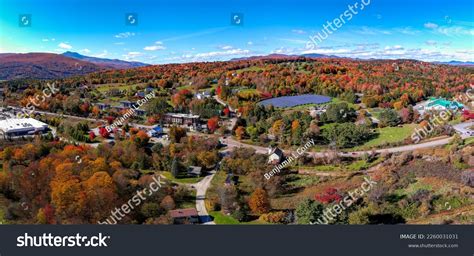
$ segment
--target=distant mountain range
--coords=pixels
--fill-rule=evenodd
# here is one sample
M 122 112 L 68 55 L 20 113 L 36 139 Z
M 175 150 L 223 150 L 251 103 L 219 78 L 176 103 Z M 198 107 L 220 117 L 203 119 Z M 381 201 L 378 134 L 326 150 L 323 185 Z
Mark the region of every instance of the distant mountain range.
M 43 79 L 54 79 L 86 74 L 104 70 L 119 69 L 126 69 L 146 66 L 150 65 L 139 62 L 133 62 L 115 59 L 110 59 L 85 56 L 75 52 L 67 52 L 62 54 L 46 53 L 27 53 L 23 54 L 13 53 L 4 53 L 0 54 L 0 80 L 10 80 L 26 78 Z M 343 58 L 338 56 L 318 54 L 288 55 L 282 54 L 269 54 L 271 55 L 254 56 L 230 59 L 231 61 L 269 59 L 294 58 L 302 57 L 311 58 Z M 439 64 L 474 67 L 474 62 L 453 61 L 446 62 L 431 62 L 435 64 Z
M 312 54 L 293 55 L 279 54 L 273 54 L 257 56 L 254 56 L 238 58 L 231 59 L 231 61 L 248 60 L 268 59 L 289 58 L 296 58 L 300 57 L 313 58 L 348 58 L 334 55 L 328 55 L 312 53 Z M 432 62 L 430 63 L 458 66 L 474 66 L 474 62 L 466 62 L 451 60 L 453 61 L 445 62 L 439 62 L 441 61 Z M 364 59 L 352 58 L 351 59 L 358 60 L 362 60 Z M 369 61 L 372 60 L 379 60 L 377 59 L 369 59 Z
M 314 54 L 291 55 L 281 54 L 268 54 L 270 55 L 253 56 L 247 57 L 235 58 L 231 59 L 231 61 L 248 60 L 268 59 L 291 58 L 305 57 L 308 58 L 340 58 L 340 57 L 332 55 Z
M 92 57 L 82 55 L 76 52 L 72 52 L 68 51 L 64 53 L 61 55 L 65 56 L 79 60 L 80 60 L 96 64 L 107 68 L 116 69 L 127 69 L 136 67 L 140 67 L 150 65 L 145 63 L 137 62 L 133 62 L 125 61 L 117 59 L 111 59 Z
M 43 79 L 54 79 L 91 73 L 103 70 L 118 69 L 125 69 L 149 65 L 144 63 L 91 57 L 86 56 L 73 52 L 66 52 L 62 54 L 46 53 L 27 53 L 23 54 L 11 53 L 6 53 L 0 54 L 0 80 L 10 80 L 26 78 Z
M 467 62 L 457 61 L 451 60 L 453 61 L 445 62 L 434 62 L 432 63 L 438 64 L 442 64 L 458 66 L 474 66 L 474 62 Z

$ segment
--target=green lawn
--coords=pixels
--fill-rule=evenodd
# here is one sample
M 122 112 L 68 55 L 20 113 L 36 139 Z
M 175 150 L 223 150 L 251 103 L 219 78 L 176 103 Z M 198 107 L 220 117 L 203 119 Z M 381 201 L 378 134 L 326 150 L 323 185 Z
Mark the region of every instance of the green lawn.
M 135 87 L 141 84 L 129 85 L 118 83 L 115 84 L 107 84 L 99 85 L 95 88 L 100 92 L 104 92 L 108 91 L 112 89 L 125 90 L 135 88 L 137 88 Z
M 467 138 L 464 140 L 464 144 L 466 145 L 469 145 L 473 143 L 474 143 L 474 137 L 469 137 L 471 138 Z
M 176 208 L 184 209 L 187 208 L 195 208 L 196 206 L 196 190 L 188 190 L 190 191 L 190 195 L 185 197 L 182 201 L 175 200 L 176 206 Z
M 199 182 L 204 177 L 197 177 L 181 178 L 177 178 L 173 177 L 173 175 L 169 172 L 161 172 L 162 175 L 166 177 L 165 178 L 173 182 L 178 183 L 184 183 L 191 184 Z
M 217 224 L 239 224 L 240 222 L 232 217 L 224 214 L 219 211 L 213 211 L 208 214 L 214 218 L 214 222 Z
M 411 136 L 412 133 L 416 126 L 416 124 L 406 124 L 401 127 L 391 127 L 377 128 L 375 132 L 378 132 L 378 136 L 371 140 L 360 146 L 354 147 L 353 150 L 367 150 L 372 148 L 376 148 L 389 143 L 394 143 L 401 142 L 407 138 Z
M 261 67 L 256 66 L 252 66 L 250 67 L 237 70 L 236 71 L 237 74 L 239 74 L 243 72 L 256 71 L 264 71 L 265 69 Z

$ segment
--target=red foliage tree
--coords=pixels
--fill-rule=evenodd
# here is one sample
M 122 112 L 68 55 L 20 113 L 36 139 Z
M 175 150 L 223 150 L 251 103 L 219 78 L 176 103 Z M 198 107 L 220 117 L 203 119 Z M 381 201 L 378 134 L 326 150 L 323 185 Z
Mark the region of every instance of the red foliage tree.
M 227 106 L 225 109 L 224 107 L 223 113 L 225 116 L 229 116 L 230 112 L 229 108 Z
M 215 131 L 218 127 L 218 121 L 219 121 L 218 117 L 213 117 L 209 119 L 207 123 L 208 128 L 211 133 L 215 132 Z
M 320 202 L 326 204 L 328 204 L 334 202 L 338 202 L 343 199 L 342 198 L 337 189 L 333 188 L 327 188 L 322 195 L 315 195 L 315 199 Z
M 100 127 L 99 130 L 99 134 L 104 138 L 108 138 L 110 134 L 105 127 Z
M 95 138 L 96 137 L 94 132 L 90 131 L 92 132 L 89 132 L 89 137 L 90 141 L 93 141 Z

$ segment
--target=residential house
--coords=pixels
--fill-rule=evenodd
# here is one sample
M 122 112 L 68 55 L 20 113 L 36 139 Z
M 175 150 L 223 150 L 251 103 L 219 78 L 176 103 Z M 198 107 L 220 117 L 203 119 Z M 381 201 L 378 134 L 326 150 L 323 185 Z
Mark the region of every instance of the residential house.
M 187 175 L 190 177 L 200 177 L 202 172 L 202 167 L 196 166 L 189 166 L 187 171 Z
M 125 108 L 130 108 L 134 106 L 134 103 L 130 101 L 123 101 L 119 102 L 123 105 L 121 106 Z
M 199 223 L 199 216 L 197 210 L 194 208 L 188 208 L 186 209 L 181 209 L 171 210 L 169 213 L 172 219 L 174 224 L 194 224 Z
M 279 164 L 284 161 L 285 156 L 284 155 L 283 151 L 277 147 L 271 148 L 273 147 L 270 147 L 268 153 L 268 163 L 274 165 Z
M 210 98 L 211 96 L 210 92 L 208 91 L 202 91 L 204 92 L 199 92 L 195 94 L 196 98 L 201 100 L 203 99 Z
M 110 108 L 110 104 L 102 103 L 95 103 L 92 105 L 96 106 L 101 110 L 105 110 L 109 108 Z
M 191 126 L 195 126 L 199 125 L 200 121 L 200 116 L 198 115 L 187 114 L 177 113 L 167 113 L 163 116 L 163 120 L 166 124 L 181 125 Z

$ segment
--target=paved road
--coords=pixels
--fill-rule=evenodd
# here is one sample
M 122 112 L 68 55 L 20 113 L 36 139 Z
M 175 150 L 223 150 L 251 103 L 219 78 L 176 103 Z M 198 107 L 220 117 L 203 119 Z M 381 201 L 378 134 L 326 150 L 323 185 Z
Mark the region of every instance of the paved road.
M 193 184 L 193 185 L 196 189 L 196 208 L 198 212 L 198 214 L 203 222 L 202 224 L 212 225 L 216 223 L 215 222 L 211 220 L 206 208 L 205 203 L 206 193 L 216 172 L 215 170 L 211 172 L 211 174 L 203 178 L 200 182 Z
M 224 106 L 228 107 L 231 112 L 235 112 L 235 110 L 229 105 L 222 100 L 216 95 L 214 95 L 213 98 L 220 104 Z
M 373 152 L 382 153 L 386 152 L 390 153 L 394 153 L 408 151 L 412 151 L 418 149 L 440 146 L 448 144 L 453 137 L 448 137 L 450 138 L 445 138 L 421 143 L 402 146 L 383 149 L 349 152 L 345 153 L 341 152 L 337 153 L 341 156 L 346 157 L 359 157 L 364 154 L 369 154 Z M 252 145 L 247 144 L 237 141 L 232 138 L 223 139 L 223 143 L 227 145 L 227 150 L 243 147 L 253 148 L 257 153 L 264 154 L 268 154 L 268 148 Z M 328 152 L 308 152 L 307 155 L 317 158 L 323 157 L 328 155 Z M 297 154 L 297 152 L 293 150 L 284 150 L 284 154 L 289 154 L 293 153 Z M 470 137 L 462 135 L 463 138 Z
M 474 126 L 474 121 L 471 120 L 471 121 L 466 122 L 454 125 L 453 126 L 454 129 L 460 134 L 464 137 L 469 137 L 473 135 L 474 135 L 474 131 L 470 129 L 469 128 L 469 127 Z

